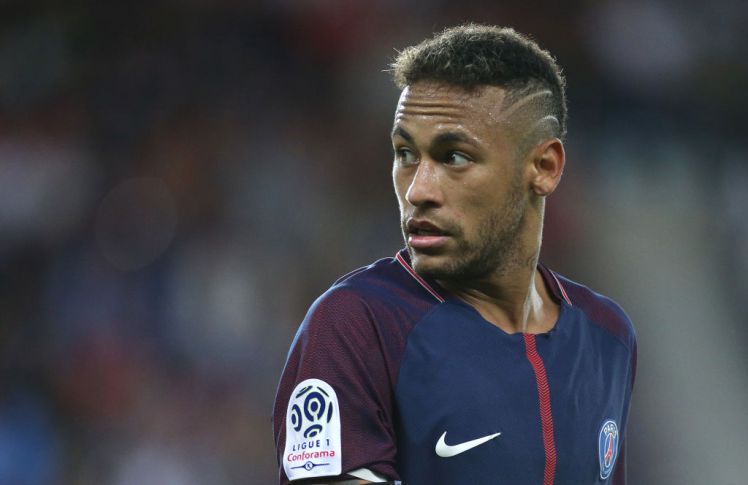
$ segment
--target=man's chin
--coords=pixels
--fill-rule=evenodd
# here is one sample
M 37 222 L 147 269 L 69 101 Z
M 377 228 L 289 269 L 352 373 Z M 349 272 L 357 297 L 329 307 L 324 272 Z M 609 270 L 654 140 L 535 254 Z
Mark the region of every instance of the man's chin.
M 457 257 L 448 253 L 430 254 L 419 251 L 413 251 L 409 248 L 411 260 L 411 265 L 415 272 L 421 277 L 436 280 L 457 282 L 484 278 L 493 271 L 496 266 L 489 263 L 484 264 L 477 260 Z
M 411 260 L 411 265 L 417 274 L 423 277 L 439 279 L 448 275 L 451 261 L 449 257 L 443 253 L 435 254 L 426 253 L 421 251 L 415 251 L 409 248 L 409 252 Z

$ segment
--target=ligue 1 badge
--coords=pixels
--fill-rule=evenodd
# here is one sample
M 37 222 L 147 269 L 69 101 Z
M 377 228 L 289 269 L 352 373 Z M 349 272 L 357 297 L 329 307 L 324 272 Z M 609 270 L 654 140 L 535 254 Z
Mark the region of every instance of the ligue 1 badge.
M 337 475 L 341 473 L 342 462 L 341 457 L 340 419 L 337 395 L 330 385 L 320 379 L 307 379 L 297 385 L 290 396 L 286 417 L 286 439 L 283 463 L 287 477 L 291 480 L 313 477 Z
M 615 421 L 611 420 L 606 420 L 601 427 L 598 440 L 598 454 L 600 466 L 600 475 L 603 480 L 609 477 L 613 469 L 617 456 L 618 450 L 619 434 L 618 427 Z

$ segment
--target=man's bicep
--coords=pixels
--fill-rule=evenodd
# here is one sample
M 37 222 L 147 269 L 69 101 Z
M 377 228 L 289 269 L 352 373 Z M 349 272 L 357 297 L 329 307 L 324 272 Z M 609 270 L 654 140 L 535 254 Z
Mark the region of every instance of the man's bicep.
M 299 482 L 299 485 L 356 485 L 369 484 L 374 483 L 365 480 L 355 479 L 347 479 L 349 480 L 335 481 L 323 481 L 303 482 Z
M 372 478 L 370 480 L 359 478 L 346 479 L 338 480 L 334 478 L 327 480 L 323 479 L 319 480 L 303 480 L 299 482 L 292 482 L 292 485 L 352 485 L 369 484 L 392 485 L 401 485 L 400 481 L 387 480 L 387 479 L 374 473 L 367 469 L 359 469 L 348 473 L 348 475 L 356 477 L 363 476 L 368 476 Z
M 306 485 L 352 485 L 373 484 L 377 483 L 381 485 L 401 485 L 402 482 L 398 481 L 375 482 L 371 482 L 366 480 L 354 479 L 349 480 L 337 481 L 311 482 L 301 482 L 301 484 Z

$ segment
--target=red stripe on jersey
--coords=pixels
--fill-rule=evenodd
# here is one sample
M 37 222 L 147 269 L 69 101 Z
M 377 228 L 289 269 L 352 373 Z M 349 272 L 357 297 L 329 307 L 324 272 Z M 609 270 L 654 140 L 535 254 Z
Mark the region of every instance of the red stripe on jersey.
M 555 479 L 556 459 L 556 452 L 553 427 L 553 419 L 550 398 L 550 392 L 545 367 L 536 347 L 535 335 L 529 334 L 524 334 L 524 338 L 526 349 L 526 356 L 528 360 L 533 368 L 535 374 L 539 398 L 539 405 L 545 454 L 545 459 L 544 478 L 543 485 L 552 485 Z
M 554 279 L 564 298 L 569 305 L 573 305 L 569 297 L 560 281 L 552 271 L 549 271 L 551 275 L 552 275 Z
M 413 278 L 417 280 L 420 285 L 428 291 L 431 295 L 435 297 L 438 301 L 443 303 L 446 300 L 440 296 L 426 281 L 421 278 L 402 256 L 399 252 L 396 256 L 397 261 L 403 266 Z

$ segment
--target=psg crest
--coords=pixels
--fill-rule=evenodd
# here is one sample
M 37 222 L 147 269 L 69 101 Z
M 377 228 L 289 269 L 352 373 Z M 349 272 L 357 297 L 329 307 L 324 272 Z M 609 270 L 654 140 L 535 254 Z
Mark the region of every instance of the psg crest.
M 336 393 L 330 385 L 320 379 L 307 379 L 297 385 L 292 394 L 288 406 L 286 418 L 286 440 L 283 463 L 288 478 L 292 480 L 320 476 L 338 475 L 341 471 L 341 449 L 339 409 Z
M 616 422 L 612 420 L 606 420 L 601 427 L 598 439 L 598 455 L 600 467 L 600 475 L 602 479 L 607 479 L 610 475 L 613 469 L 617 457 L 619 438 L 619 431 Z

